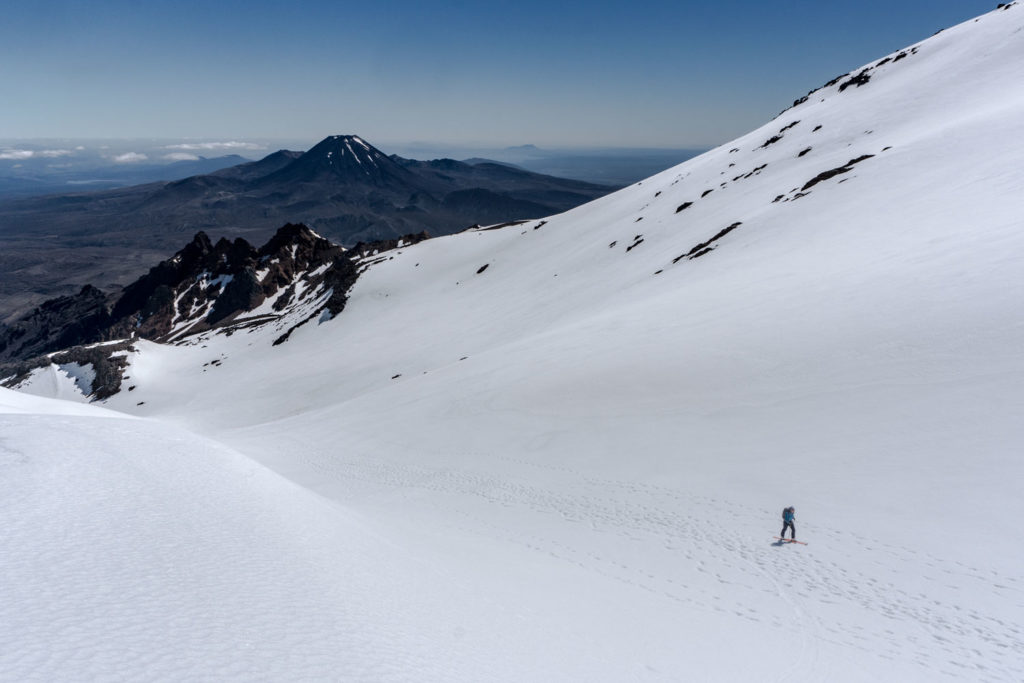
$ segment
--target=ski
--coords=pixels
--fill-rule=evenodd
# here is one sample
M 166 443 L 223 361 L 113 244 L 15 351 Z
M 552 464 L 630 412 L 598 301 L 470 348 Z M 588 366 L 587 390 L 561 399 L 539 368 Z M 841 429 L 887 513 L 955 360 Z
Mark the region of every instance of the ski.
M 802 541 L 800 541 L 793 539 L 787 539 L 779 537 L 774 537 L 778 540 L 789 543 L 797 543 L 805 545 L 807 545 L 807 543 Z

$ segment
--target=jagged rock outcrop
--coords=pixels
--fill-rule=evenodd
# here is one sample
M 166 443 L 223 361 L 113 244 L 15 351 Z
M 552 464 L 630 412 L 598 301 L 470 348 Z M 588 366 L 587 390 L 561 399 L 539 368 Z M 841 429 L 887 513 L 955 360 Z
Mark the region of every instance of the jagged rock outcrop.
M 38 369 L 53 366 L 58 370 L 74 366 L 81 368 L 87 368 L 91 376 L 88 387 L 82 387 L 82 392 L 95 400 L 102 400 L 115 394 L 122 389 L 124 371 L 127 364 L 126 351 L 134 350 L 130 341 L 124 341 L 119 343 L 81 346 L 22 361 L 0 364 L 0 386 L 15 387 Z
M 0 328 L 0 360 L 21 359 L 49 351 L 104 340 L 104 333 L 110 327 L 112 318 L 108 310 L 108 296 L 94 286 L 86 285 L 78 294 L 48 300 L 25 316 L 11 324 Z
M 101 362 L 98 358 L 117 349 L 109 344 L 87 354 L 83 346 L 116 340 L 146 339 L 161 342 L 177 342 L 202 332 L 240 325 L 262 324 L 283 316 L 297 305 L 312 302 L 317 304 L 303 309 L 301 321 L 290 328 L 284 338 L 296 327 L 326 312 L 328 319 L 342 312 L 348 292 L 361 272 L 361 262 L 379 253 L 429 238 L 425 232 L 385 241 L 360 243 L 352 250 L 345 250 L 300 223 L 283 225 L 266 244 L 257 249 L 243 239 L 212 241 L 201 231 L 178 252 L 123 289 L 118 297 L 87 285 L 77 295 L 52 299 L 0 330 L 0 377 L 22 377 L 32 368 L 56 362 L 45 355 L 76 348 L 83 358 L 63 361 L 89 363 L 97 373 L 97 391 L 116 391 L 117 363 Z M 263 311 L 252 313 L 266 303 Z

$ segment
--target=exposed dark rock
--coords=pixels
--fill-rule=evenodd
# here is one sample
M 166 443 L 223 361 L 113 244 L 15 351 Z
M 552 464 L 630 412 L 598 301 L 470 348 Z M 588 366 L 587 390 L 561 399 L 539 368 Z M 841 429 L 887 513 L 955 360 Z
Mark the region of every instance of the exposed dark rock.
M 851 171 L 854 165 L 875 155 L 868 154 L 850 160 L 845 165 L 822 172 L 804 184 L 801 190 L 805 191 L 817 184 L 823 181 L 844 173 Z
M 266 299 L 255 272 L 251 266 L 246 266 L 238 274 L 234 276 L 216 299 L 212 308 L 205 321 L 211 325 L 215 325 L 225 319 L 240 312 L 252 310 Z
M 795 126 L 801 121 L 795 120 L 782 127 L 777 134 L 771 137 L 762 144 L 760 148 L 765 148 L 783 139 L 785 132 Z
M 74 348 L 49 355 L 38 356 L 20 361 L 0 363 L 0 378 L 9 378 L 2 385 L 11 388 L 16 387 L 28 378 L 32 371 L 54 365 L 60 366 L 74 364 L 84 367 L 90 366 L 95 374 L 91 387 L 85 390 L 92 400 L 102 400 L 111 396 L 120 390 L 124 372 L 127 366 L 127 359 L 122 352 L 133 349 L 130 342 L 126 341 L 118 344 L 106 344 Z
M 204 273 L 211 275 L 226 274 L 255 255 L 255 249 L 241 238 L 232 243 L 222 238 L 215 247 L 204 232 L 199 232 L 188 245 L 171 258 L 155 266 L 144 276 L 127 286 L 110 313 L 113 319 L 120 320 L 145 309 L 156 310 L 164 296 L 156 293 L 160 287 L 174 288 L 183 282 Z M 158 300 L 149 302 L 156 294 Z
M 293 283 L 287 286 L 276 299 L 272 305 L 272 309 L 277 312 L 283 311 L 293 300 L 295 293 L 295 284 Z
M 842 92 L 849 87 L 854 86 L 859 87 L 869 82 L 871 76 L 869 72 L 871 68 L 865 68 L 864 70 L 839 85 L 839 91 Z
M 514 221 L 510 221 L 485 227 L 478 224 L 467 227 L 463 232 L 470 230 L 485 231 L 491 231 L 519 225 L 529 222 L 528 220 L 518 220 Z
M 758 175 L 763 169 L 767 167 L 768 163 L 766 163 L 752 169 L 750 172 L 736 176 L 732 180 L 735 182 L 741 179 L 747 179 L 755 175 Z
M 692 206 L 693 202 L 684 202 L 684 203 L 678 206 L 675 213 L 678 213 Z
M 710 251 L 709 247 L 714 243 L 741 225 L 742 221 L 737 221 L 723 229 L 707 241 L 698 244 L 693 247 L 687 252 L 673 259 L 673 265 L 684 258 L 694 259 Z
M 111 322 L 108 297 L 95 287 L 86 284 L 77 295 L 61 297 L 47 301 L 25 315 L 0 329 L 0 361 L 22 359 L 73 346 L 107 340 L 106 330 Z
M 340 313 L 366 259 L 390 250 L 411 245 L 430 237 L 424 232 L 376 242 L 358 243 L 350 252 L 321 237 L 302 224 L 286 224 L 258 251 L 242 239 L 213 243 L 200 231 L 183 249 L 125 288 L 115 301 L 94 287 L 86 287 L 77 295 L 47 301 L 32 312 L 0 328 L 0 361 L 23 361 L 53 352 L 80 353 L 84 345 L 112 340 L 142 338 L 166 343 L 213 329 L 224 334 L 276 320 L 298 302 L 312 296 L 323 297 L 323 303 L 276 341 L 281 344 L 298 327 L 320 316 L 324 321 Z M 118 390 L 101 356 L 108 357 L 112 346 L 105 344 L 87 356 L 98 372 L 94 398 Z M 273 313 L 247 315 L 271 296 Z
M 830 87 L 837 83 L 843 78 L 849 75 L 848 71 L 834 78 L 826 83 L 821 87 L 825 88 Z

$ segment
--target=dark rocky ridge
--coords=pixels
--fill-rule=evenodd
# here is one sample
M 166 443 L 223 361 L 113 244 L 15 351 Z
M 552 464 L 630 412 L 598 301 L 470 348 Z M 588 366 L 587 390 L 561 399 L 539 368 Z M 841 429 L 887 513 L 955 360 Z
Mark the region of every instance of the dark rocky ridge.
M 272 322 L 301 302 L 326 298 L 278 341 L 283 341 L 298 326 L 320 316 L 334 317 L 344 309 L 348 292 L 361 272 L 360 262 L 372 255 L 429 238 L 425 232 L 390 240 L 360 243 L 349 251 L 297 223 L 282 226 L 267 243 L 257 249 L 243 239 L 212 241 L 201 231 L 182 249 L 124 288 L 119 295 L 108 295 L 93 286 L 85 286 L 78 294 L 51 299 L 8 325 L 0 325 L 0 377 L 10 387 L 23 380 L 32 369 L 63 363 L 91 364 L 96 374 L 93 397 L 102 398 L 118 391 L 121 364 L 110 354 L 128 347 L 135 338 L 162 342 L 179 342 L 202 332 Z M 276 297 L 270 315 L 246 316 L 270 297 Z M 94 345 L 115 340 L 118 344 Z
M 124 371 L 128 362 L 123 352 L 134 349 L 130 341 L 118 342 L 120 343 L 76 347 L 20 362 L 0 363 L 0 386 L 15 387 L 34 370 L 53 364 L 59 366 L 73 363 L 83 366 L 90 366 L 95 374 L 91 387 L 90 396 L 95 400 L 103 400 L 121 391 Z

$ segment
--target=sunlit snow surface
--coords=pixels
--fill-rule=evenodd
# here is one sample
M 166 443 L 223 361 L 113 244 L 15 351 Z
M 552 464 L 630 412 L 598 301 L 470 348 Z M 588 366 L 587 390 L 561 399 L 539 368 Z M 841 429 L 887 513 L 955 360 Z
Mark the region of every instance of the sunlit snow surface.
M 328 680 L 526 680 L 903 681 L 1024 679 L 1024 458 L 1024 234 L 1020 209 L 1024 178 L 1024 8 L 1014 4 L 872 63 L 862 86 L 842 78 L 755 132 L 625 190 L 546 221 L 472 232 L 401 248 L 361 276 L 342 315 L 297 329 L 286 344 L 272 346 L 287 321 L 226 336 L 205 334 L 186 347 L 141 343 L 129 360 L 130 391 L 104 405 L 156 421 L 14 414 L 3 416 L 5 539 L 2 556 L 16 580 L 4 588 L 0 637 L 18 646 L 0 656 L 8 676 L 139 678 L 308 678 Z M 796 507 L 799 546 L 775 544 L 785 505 Z
M 444 572 L 376 534 L 355 515 L 287 481 L 229 449 L 159 423 L 126 418 L 85 406 L 53 406 L 0 389 L 0 469 L 3 484 L 0 559 L 4 580 L 0 584 L 0 677 L 4 680 L 292 680 L 304 675 L 327 680 L 443 679 L 453 674 L 483 680 L 495 673 L 471 651 L 476 638 L 465 638 L 466 648 L 450 643 L 451 634 L 476 622 L 476 633 L 490 628 L 481 604 L 450 608 L 463 594 Z

